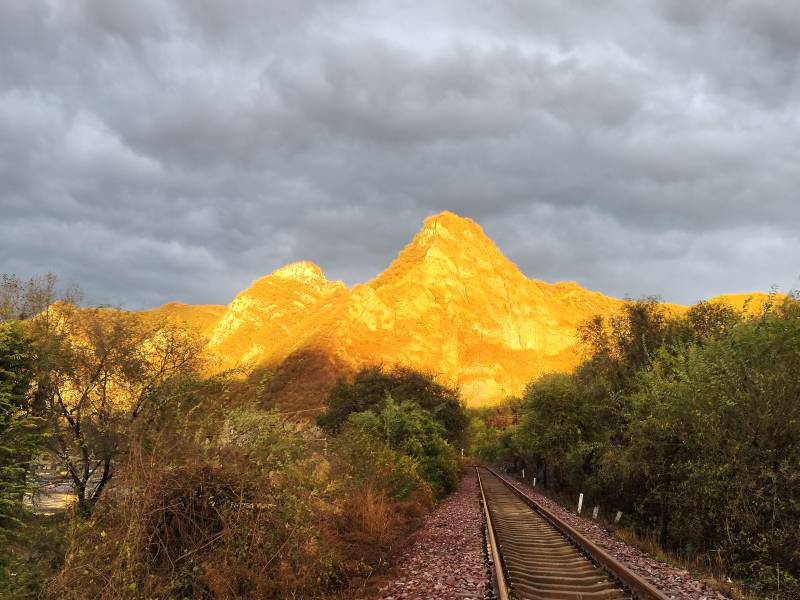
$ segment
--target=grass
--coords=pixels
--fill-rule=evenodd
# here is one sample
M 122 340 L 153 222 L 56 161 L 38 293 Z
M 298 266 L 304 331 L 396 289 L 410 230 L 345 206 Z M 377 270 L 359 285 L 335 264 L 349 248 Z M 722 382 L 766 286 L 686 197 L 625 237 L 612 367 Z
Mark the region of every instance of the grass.
M 674 567 L 688 571 L 696 578 L 706 583 L 713 589 L 725 594 L 734 600 L 766 600 L 746 591 L 741 583 L 731 580 L 727 575 L 724 562 L 718 553 L 689 553 L 665 550 L 660 544 L 655 535 L 639 533 L 628 527 L 618 527 L 611 530 L 614 537 L 638 549 L 659 561 Z

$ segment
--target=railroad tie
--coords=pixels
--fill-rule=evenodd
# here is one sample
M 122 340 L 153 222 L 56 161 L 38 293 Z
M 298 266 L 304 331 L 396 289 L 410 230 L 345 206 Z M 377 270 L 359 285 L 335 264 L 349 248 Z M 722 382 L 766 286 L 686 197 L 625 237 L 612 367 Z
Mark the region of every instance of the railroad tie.
M 609 576 L 607 572 L 584 556 L 576 547 L 545 519 L 529 506 L 512 490 L 489 471 L 480 468 L 482 486 L 513 597 L 522 600 L 620 600 L 630 597 Z

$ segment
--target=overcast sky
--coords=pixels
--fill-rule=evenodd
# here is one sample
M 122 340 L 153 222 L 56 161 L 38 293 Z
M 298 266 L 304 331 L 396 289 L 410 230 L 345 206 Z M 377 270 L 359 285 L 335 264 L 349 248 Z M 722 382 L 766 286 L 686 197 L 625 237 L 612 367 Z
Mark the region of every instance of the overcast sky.
M 528 276 L 550 281 L 571 280 L 615 296 L 657 294 L 668 300 L 690 302 L 722 292 L 797 287 L 800 273 L 800 14 L 793 2 L 698 0 L 605 2 L 552 0 L 418 1 L 0 0 L 0 271 L 26 276 L 49 270 L 83 287 L 87 301 L 143 308 L 171 300 L 226 303 L 251 280 L 291 261 L 307 259 L 318 262 L 330 277 L 351 283 L 368 280 L 385 268 L 428 215 L 446 209 L 474 218 Z

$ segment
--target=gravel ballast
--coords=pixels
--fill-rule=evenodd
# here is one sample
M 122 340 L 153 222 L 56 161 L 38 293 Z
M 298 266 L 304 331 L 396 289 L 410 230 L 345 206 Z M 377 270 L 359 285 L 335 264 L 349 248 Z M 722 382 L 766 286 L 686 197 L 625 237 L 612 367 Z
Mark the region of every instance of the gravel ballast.
M 397 575 L 391 583 L 380 589 L 376 598 L 380 600 L 421 599 L 453 600 L 482 599 L 487 588 L 486 568 L 483 550 L 482 515 L 478 495 L 477 480 L 473 468 L 463 475 L 459 490 L 444 501 L 429 517 L 417 535 L 414 543 L 401 557 L 395 570 Z
M 475 472 L 471 469 L 463 476 L 459 490 L 447 499 L 432 513 L 416 536 L 415 541 L 401 557 L 393 571 L 392 581 L 380 588 L 375 598 L 379 600 L 412 600 L 433 599 L 450 600 L 479 599 L 491 597 L 484 551 L 483 518 Z M 708 587 L 705 583 L 694 578 L 688 571 L 673 567 L 657 560 L 625 542 L 614 538 L 610 532 L 592 520 L 578 516 L 554 501 L 536 492 L 528 485 L 506 476 L 512 485 L 588 538 L 674 600 L 730 600 L 727 596 Z

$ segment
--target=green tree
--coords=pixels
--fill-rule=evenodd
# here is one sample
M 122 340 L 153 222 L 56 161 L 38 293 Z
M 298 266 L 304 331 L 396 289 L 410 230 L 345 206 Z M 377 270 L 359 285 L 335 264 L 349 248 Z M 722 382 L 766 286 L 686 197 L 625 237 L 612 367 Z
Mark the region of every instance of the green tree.
M 396 402 L 389 395 L 380 411 L 367 411 L 352 414 L 347 421 L 349 425 L 368 432 L 382 440 L 391 448 L 398 451 L 411 458 L 417 466 L 418 473 L 430 484 L 437 496 L 442 496 L 455 490 L 458 484 L 458 464 L 455 452 L 444 437 L 444 427 L 433 418 L 431 414 L 412 401 Z
M 545 376 L 528 386 L 522 400 L 520 421 L 514 433 L 517 448 L 523 452 L 527 462 L 532 463 L 541 474 L 544 486 L 563 482 L 563 469 L 566 456 L 575 448 L 581 439 L 582 427 L 580 410 L 577 404 L 577 392 L 574 379 L 569 375 L 556 374 Z
M 42 423 L 31 413 L 29 390 L 33 379 L 35 358 L 30 341 L 25 335 L 19 323 L 0 323 L 0 597 L 26 597 L 32 593 L 35 587 L 26 562 L 17 550 L 27 546 L 24 523 L 27 510 L 23 503 L 24 496 L 33 491 L 29 479 L 30 466 L 37 453 L 41 451 L 43 442 Z
M 701 302 L 692 306 L 687 313 L 687 320 L 695 336 L 695 341 L 700 342 L 720 339 L 730 332 L 736 325 L 742 322 L 743 315 L 731 307 L 719 302 Z
M 0 323 L 0 537 L 15 527 L 20 512 L 23 495 L 27 490 L 26 478 L 32 456 L 42 443 L 41 424 L 31 413 L 28 393 L 33 379 L 34 356 L 32 347 L 18 323 Z
M 175 380 L 192 374 L 198 366 L 201 341 L 176 326 L 164 322 L 152 323 L 135 314 L 106 308 L 83 308 L 61 303 L 51 317 L 57 324 L 47 337 L 47 360 L 40 376 L 38 393 L 43 415 L 48 420 L 51 434 L 48 440 L 48 450 L 69 472 L 81 514 L 88 515 L 113 475 L 114 463 L 125 449 L 126 437 L 132 425 L 145 413 L 153 408 L 165 390 L 169 393 Z
M 733 328 L 718 340 L 672 353 L 661 353 L 650 370 L 643 372 L 634 398 L 630 442 L 625 458 L 627 469 L 641 480 L 643 509 L 651 502 L 658 510 L 663 542 L 702 549 L 722 547 L 739 574 L 767 582 L 775 576 L 775 564 L 784 570 L 783 585 L 787 586 L 800 572 L 800 551 L 795 524 L 800 521 L 800 382 L 796 375 L 800 370 L 800 306 L 790 300 L 778 311 L 770 312 Z M 667 524 L 659 513 L 673 515 Z
M 437 383 L 430 375 L 405 368 L 398 368 L 388 371 L 377 365 L 360 370 L 351 380 L 343 378 L 337 381 L 328 394 L 327 409 L 318 419 L 318 423 L 330 433 L 337 433 L 350 414 L 373 409 L 380 411 L 388 395 L 400 403 L 408 401 L 414 402 L 433 416 L 444 427 L 444 437 L 453 444 L 458 445 L 463 443 L 468 421 L 467 415 L 457 390 Z

